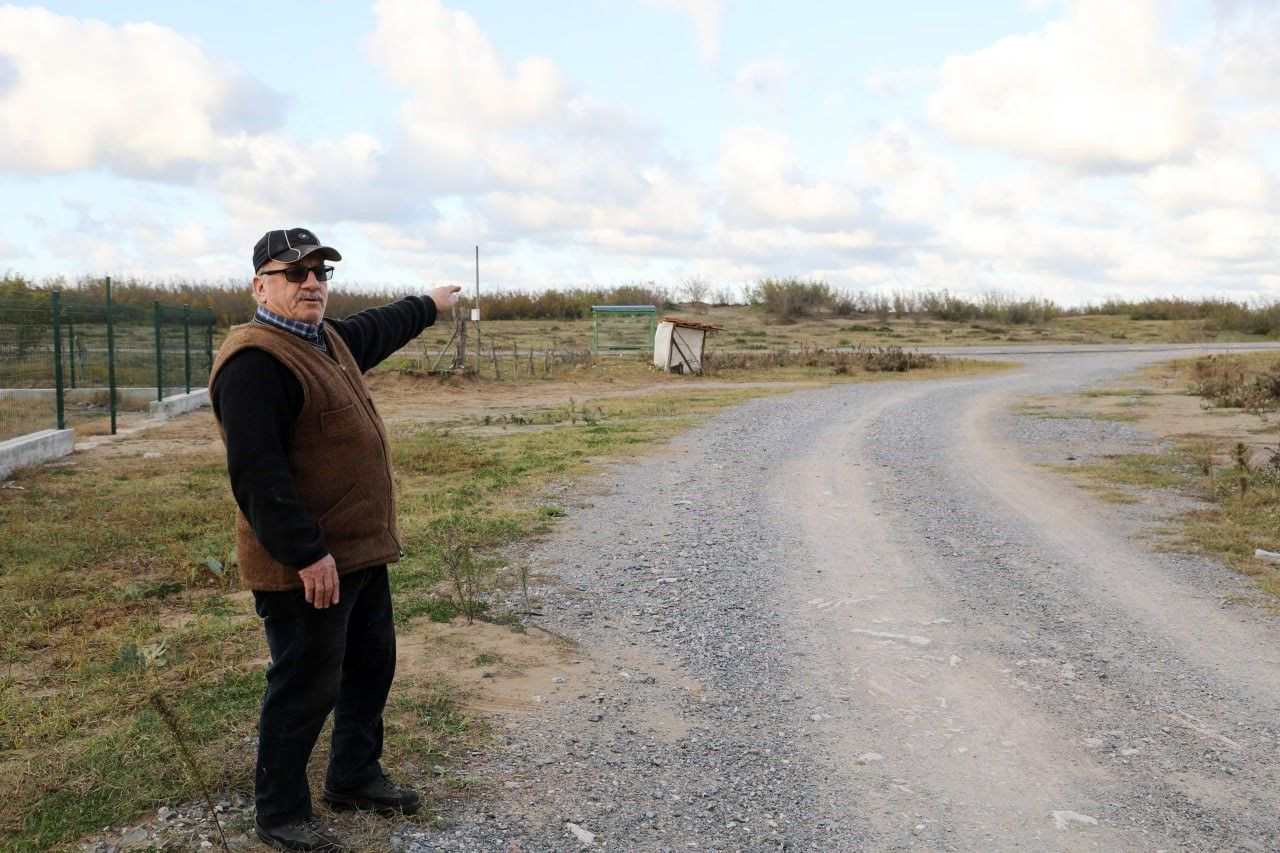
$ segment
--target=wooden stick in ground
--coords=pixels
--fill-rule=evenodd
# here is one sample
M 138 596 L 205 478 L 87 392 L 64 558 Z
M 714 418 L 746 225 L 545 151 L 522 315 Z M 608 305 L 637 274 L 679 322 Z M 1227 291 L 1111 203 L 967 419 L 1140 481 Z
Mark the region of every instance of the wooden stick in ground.
M 150 699 L 158 714 L 173 737 L 183 760 L 204 798 L 210 814 L 214 821 L 223 849 L 229 852 L 230 848 L 207 786 L 198 765 L 188 747 L 175 716 L 159 693 L 151 693 Z

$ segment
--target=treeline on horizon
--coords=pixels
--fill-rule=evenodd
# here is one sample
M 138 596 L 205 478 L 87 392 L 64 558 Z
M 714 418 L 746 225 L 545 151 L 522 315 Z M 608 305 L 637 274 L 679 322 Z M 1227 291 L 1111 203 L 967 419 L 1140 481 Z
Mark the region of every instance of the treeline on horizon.
M 1250 303 L 1220 298 L 1161 297 L 1130 300 L 1115 298 L 1073 307 L 1063 307 L 1049 299 L 992 292 L 966 297 L 946 290 L 874 292 L 841 290 L 822 281 L 793 278 L 763 278 L 739 293 L 728 287 L 714 288 L 702 279 L 687 279 L 675 288 L 662 287 L 651 282 L 603 288 L 550 289 L 536 293 L 510 290 L 482 293 L 483 316 L 487 320 L 578 320 L 590 318 L 592 305 L 652 305 L 663 311 L 683 309 L 704 310 L 709 306 L 746 305 L 770 315 L 776 322 L 787 323 L 808 317 L 873 317 L 885 323 L 894 318 L 930 319 L 955 322 L 997 322 L 1009 325 L 1039 325 L 1064 317 L 1096 314 L 1126 316 L 1136 320 L 1202 321 L 1220 329 L 1259 335 L 1280 334 L 1280 301 Z M 185 281 L 160 283 L 134 279 L 113 280 L 111 293 L 116 304 L 148 309 L 157 301 L 166 306 L 183 305 L 210 310 L 220 328 L 249 320 L 255 304 L 242 281 L 205 282 Z M 105 279 L 85 278 L 72 282 L 61 279 L 35 281 L 10 273 L 0 277 L 0 302 L 46 300 L 51 291 L 60 290 L 69 298 L 101 303 L 106 301 Z M 353 290 L 333 286 L 329 291 L 328 315 L 341 318 L 418 291 L 390 288 Z M 471 305 L 471 297 L 464 291 L 463 305 Z

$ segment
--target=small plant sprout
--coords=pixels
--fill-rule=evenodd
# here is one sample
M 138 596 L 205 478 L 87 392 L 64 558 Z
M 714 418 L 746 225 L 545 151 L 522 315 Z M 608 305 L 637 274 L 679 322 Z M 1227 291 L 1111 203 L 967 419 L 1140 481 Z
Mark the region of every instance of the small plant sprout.
M 1252 470 L 1249 463 L 1249 453 L 1247 445 L 1243 442 L 1237 442 L 1233 450 L 1233 454 L 1236 464 L 1239 488 L 1241 497 L 1245 496 L 1248 492 Z
M 442 559 L 448 575 L 453 584 L 459 605 L 469 625 L 474 624 L 474 619 L 484 608 L 479 600 L 481 580 L 481 569 L 474 556 L 471 544 L 460 530 L 455 527 L 448 530 L 442 548 Z

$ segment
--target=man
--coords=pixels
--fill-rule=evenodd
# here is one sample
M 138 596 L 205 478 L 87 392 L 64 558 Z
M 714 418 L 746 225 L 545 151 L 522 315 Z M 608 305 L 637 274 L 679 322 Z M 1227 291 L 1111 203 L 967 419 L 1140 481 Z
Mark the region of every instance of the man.
M 210 381 L 213 410 L 227 451 L 228 471 L 237 507 L 236 544 L 241 577 L 253 592 L 272 658 L 261 710 L 255 784 L 257 836 L 278 850 L 342 850 L 336 836 L 314 819 L 305 766 L 329 712 L 335 719 L 323 798 L 331 808 L 412 814 L 421 806 L 418 793 L 387 781 L 380 764 L 383 736 L 382 715 L 395 669 L 395 638 L 386 565 L 403 555 L 397 530 L 388 437 L 361 375 L 409 342 L 457 303 L 459 286 L 437 287 L 426 298 L 413 296 L 336 321 L 326 321 L 327 284 L 341 255 L 304 228 L 268 231 L 254 246 L 252 289 L 258 305 L 252 322 L 232 327 L 213 365 Z

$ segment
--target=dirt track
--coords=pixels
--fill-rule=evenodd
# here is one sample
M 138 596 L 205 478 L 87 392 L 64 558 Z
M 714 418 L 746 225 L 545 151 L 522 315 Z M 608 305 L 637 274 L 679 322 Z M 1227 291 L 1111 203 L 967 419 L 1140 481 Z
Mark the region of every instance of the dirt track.
M 925 846 L 964 849 L 1276 849 L 1280 844 L 1280 799 L 1277 795 L 1277 712 L 1280 708 L 1280 631 L 1262 615 L 1220 604 L 1235 580 L 1193 562 L 1150 552 L 1131 540 L 1132 524 L 1031 463 L 1033 459 L 1061 464 L 1069 449 L 1015 441 L 1006 412 L 1020 396 L 1091 381 L 1148 357 L 1127 354 L 1040 359 L 1018 373 L 935 388 L 897 386 L 843 424 L 830 426 L 795 470 L 780 477 L 779 507 L 803 526 L 815 572 L 797 564 L 791 573 L 808 606 L 814 684 L 838 685 L 842 699 L 824 728 L 846 760 L 871 750 L 884 755 L 849 776 L 850 792 L 880 839 L 911 833 Z
M 1163 351 L 1026 356 L 1023 369 L 970 379 L 849 386 L 755 401 L 676 441 L 668 456 L 631 467 L 611 479 L 612 493 L 571 511 L 568 523 L 530 559 L 547 578 L 543 625 L 577 642 L 585 661 L 529 713 L 503 716 L 506 735 L 496 754 L 475 767 L 496 785 L 445 834 L 410 832 L 411 849 L 575 849 L 569 823 L 589 829 L 607 849 L 1280 850 L 1280 631 L 1272 613 L 1236 601 L 1246 582 L 1208 561 L 1149 551 L 1132 535 L 1160 513 L 1104 505 L 1039 464 L 1143 443 L 1128 426 L 1093 420 L 1051 420 L 1011 414 L 1011 405 L 1030 395 L 1078 391 L 1175 355 Z

